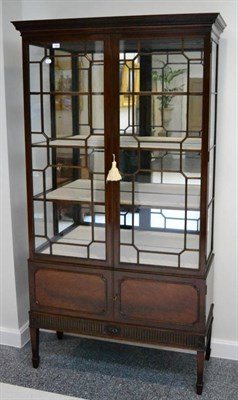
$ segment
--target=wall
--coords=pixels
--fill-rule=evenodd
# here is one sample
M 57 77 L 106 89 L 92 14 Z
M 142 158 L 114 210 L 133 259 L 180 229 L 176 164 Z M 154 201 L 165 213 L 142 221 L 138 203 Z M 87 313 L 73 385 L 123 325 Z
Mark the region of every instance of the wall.
M 0 138 L 0 208 L 0 273 L 1 291 L 0 294 L 0 337 L 1 343 L 4 339 L 5 331 L 4 326 L 8 330 L 13 329 L 18 323 L 16 303 L 16 290 L 14 276 L 13 248 L 12 243 L 11 214 L 9 201 L 10 197 L 9 176 L 8 161 L 6 127 L 5 87 L 3 70 L 4 66 L 3 61 L 3 36 L 2 23 L 0 25 L 0 102 L 1 100 L 0 116 L 1 125 Z M 0 3 L 0 21 L 2 22 L 2 7 Z M 8 284 L 4 286 L 3 282 L 8 282 Z M 9 311 L 6 304 L 10 304 Z
M 214 289 L 215 303 L 215 317 L 213 333 L 213 356 L 238 359 L 238 328 L 237 324 L 238 306 L 238 300 L 237 249 L 237 150 L 237 83 L 237 0 L 218 1 L 192 0 L 187 1 L 173 0 L 162 1 L 158 0 L 150 1 L 130 0 L 89 0 L 85 1 L 75 0 L 20 0 L 16 3 L 22 5 L 22 19 L 37 19 L 60 18 L 140 14 L 192 13 L 203 12 L 220 12 L 227 23 L 227 27 L 222 36 L 220 44 L 219 83 L 218 141 L 217 162 L 216 206 L 215 225 L 216 229 L 215 240 L 215 285 Z M 14 0 L 10 2 L 4 0 L 7 18 L 4 13 L 4 31 L 5 41 L 11 29 L 11 45 L 19 55 L 20 39 L 19 35 L 16 31 L 13 39 L 13 27 L 9 28 L 9 20 L 15 19 L 14 7 L 10 7 L 10 3 L 15 3 Z M 24 282 L 18 281 L 17 268 L 15 259 L 15 272 L 16 288 L 24 287 Z M 14 162 L 10 172 L 13 181 L 15 173 L 20 174 Z M 25 315 L 24 300 L 18 307 L 18 313 Z M 22 111 L 22 97 L 18 96 L 17 112 Z M 24 206 L 25 199 L 22 190 L 17 200 Z M 24 152 L 22 142 L 18 148 L 18 157 L 22 157 Z M 15 78 L 19 79 L 20 66 L 17 66 L 14 73 Z M 9 126 L 8 136 L 14 134 L 13 126 Z M 16 204 L 12 204 L 12 216 L 16 218 L 15 211 Z M 21 234 L 20 225 L 15 227 L 18 231 L 17 242 Z M 6 79 L 7 90 L 12 83 Z M 9 142 L 9 151 L 11 151 L 13 144 Z M 7 108 L 11 109 L 11 104 L 7 101 Z M 7 122 L 12 118 L 9 112 Z M 24 241 L 23 246 L 25 251 L 26 245 Z
M 21 60 L 21 50 L 15 36 L 14 32 L 9 23 L 10 18 L 21 18 L 21 4 L 17 1 L 12 1 L 7 4 L 1 3 L 1 15 L 2 19 L 1 28 L 3 35 L 1 39 L 1 64 L 4 60 L 4 75 L 2 71 L 3 63 L 1 67 L 1 110 L 2 114 L 1 121 L 1 164 L 1 223 L 0 227 L 1 237 L 1 262 L 0 266 L 1 280 L 1 297 L 0 342 L 21 347 L 28 339 L 28 299 L 27 266 L 26 260 L 27 256 L 26 240 L 27 238 L 24 164 L 22 94 L 22 73 L 16 60 Z

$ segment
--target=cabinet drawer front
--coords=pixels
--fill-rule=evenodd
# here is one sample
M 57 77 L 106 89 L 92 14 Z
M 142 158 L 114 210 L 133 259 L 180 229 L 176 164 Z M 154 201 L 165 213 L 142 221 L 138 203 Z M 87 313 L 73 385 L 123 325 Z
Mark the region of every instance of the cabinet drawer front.
M 162 277 L 153 279 L 147 278 L 136 278 L 123 276 L 119 278 L 116 284 L 116 289 L 118 294 L 117 311 L 117 318 L 121 321 L 123 320 L 129 322 L 138 323 L 156 326 L 171 326 L 175 325 L 188 326 L 193 326 L 199 322 L 199 316 L 200 296 L 201 290 L 191 282 L 182 283 L 168 280 Z
M 104 317 L 108 312 L 108 287 L 112 282 L 108 283 L 109 278 L 100 271 L 99 273 L 66 271 L 42 268 L 43 269 L 36 270 L 34 278 L 35 294 L 35 303 L 37 307 L 43 308 L 48 307 L 59 310 L 75 312 L 79 315 L 89 314 Z

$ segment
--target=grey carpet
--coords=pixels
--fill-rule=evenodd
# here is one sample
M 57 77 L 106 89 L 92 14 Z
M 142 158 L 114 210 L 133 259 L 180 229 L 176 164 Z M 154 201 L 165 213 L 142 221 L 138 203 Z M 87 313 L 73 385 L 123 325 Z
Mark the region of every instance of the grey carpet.
M 196 360 L 195 355 L 145 348 L 95 340 L 86 339 L 65 335 L 63 340 L 58 340 L 54 334 L 41 332 L 40 337 L 40 351 L 41 361 L 38 369 L 33 369 L 31 363 L 31 352 L 29 342 L 24 348 L 20 349 L 4 346 L 0 346 L 0 381 L 6 383 L 77 397 L 82 397 L 89 400 L 189 400 L 197 399 L 206 400 L 238 400 L 238 362 L 229 360 L 211 358 L 209 362 L 205 361 L 204 388 L 202 397 L 195 394 L 196 370 Z

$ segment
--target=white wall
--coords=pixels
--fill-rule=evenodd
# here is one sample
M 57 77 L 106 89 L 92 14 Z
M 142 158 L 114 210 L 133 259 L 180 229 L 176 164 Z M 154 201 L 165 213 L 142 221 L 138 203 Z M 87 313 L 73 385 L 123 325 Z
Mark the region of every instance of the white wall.
M 3 35 L 0 40 L 1 50 L 1 139 L 1 216 L 0 230 L 1 260 L 0 268 L 1 280 L 1 303 L 0 326 L 0 342 L 21 347 L 28 338 L 28 311 L 28 295 L 27 272 L 27 250 L 26 246 L 27 240 L 25 186 L 23 134 L 22 91 L 22 73 L 16 60 L 21 60 L 21 50 L 9 22 L 10 18 L 21 18 L 21 4 L 16 1 L 12 1 L 7 4 L 1 3 L 1 31 Z
M 4 15 L 4 39 L 8 40 L 7 35 L 11 34 L 11 40 L 9 44 L 19 55 L 20 43 L 20 37 L 18 32 L 13 32 L 13 27 L 10 28 L 9 20 L 17 19 L 14 14 L 15 10 L 11 3 L 22 4 L 22 19 L 74 18 L 79 17 L 142 14 L 190 13 L 207 12 L 220 12 L 225 20 L 227 25 L 220 42 L 218 136 L 216 198 L 215 233 L 215 316 L 213 334 L 213 356 L 219 356 L 229 358 L 238 358 L 238 294 L 237 251 L 237 161 L 236 163 L 238 149 L 237 142 L 237 54 L 237 28 L 238 24 L 237 13 L 237 0 L 220 1 L 190 0 L 185 1 L 179 0 L 168 1 L 156 0 L 152 1 L 138 0 L 85 0 L 24 0 L 12 1 L 2 0 L 5 4 Z M 15 276 L 8 276 L 10 285 L 15 278 L 18 293 L 18 287 L 24 287 L 25 274 L 20 282 L 15 259 Z M 7 101 L 8 136 L 15 135 L 15 131 L 10 123 L 12 106 L 11 102 Z M 21 189 L 17 204 L 12 202 L 12 217 L 16 218 L 15 207 L 22 205 L 24 209 L 25 198 Z M 14 175 L 19 174 L 16 163 L 12 163 L 10 173 L 15 185 Z M 22 110 L 22 97 L 18 95 L 15 111 L 19 114 Z M 16 156 L 20 157 L 20 164 L 24 153 L 23 144 L 19 143 Z M 15 222 L 17 233 L 15 239 L 17 243 L 21 239 L 21 225 Z M 18 80 L 20 67 L 14 64 L 13 77 Z M 18 313 L 25 316 L 24 301 L 18 306 Z M 6 79 L 6 91 L 11 87 L 11 81 Z M 23 249 L 22 254 L 26 251 L 26 242 L 22 242 Z M 19 122 L 18 134 L 21 135 L 22 127 Z M 9 149 L 10 153 L 14 145 L 10 140 Z M 10 303 L 9 308 L 14 307 L 14 303 Z M 14 189 L 11 193 L 12 197 Z
M 13 244 L 12 246 L 11 212 L 9 200 L 10 198 L 9 175 L 8 163 L 6 118 L 5 97 L 5 90 L 3 68 L 4 68 L 3 59 L 3 45 L 2 36 L 3 32 L 2 27 L 2 7 L 0 3 L 0 99 L 1 103 L 0 114 L 1 129 L 0 134 L 0 280 L 1 284 L 0 301 L 0 339 L 2 342 L 4 333 L 3 334 L 4 327 L 11 329 L 18 325 L 18 321 L 16 303 L 16 291 L 14 275 Z M 5 306 L 10 303 L 10 308 Z

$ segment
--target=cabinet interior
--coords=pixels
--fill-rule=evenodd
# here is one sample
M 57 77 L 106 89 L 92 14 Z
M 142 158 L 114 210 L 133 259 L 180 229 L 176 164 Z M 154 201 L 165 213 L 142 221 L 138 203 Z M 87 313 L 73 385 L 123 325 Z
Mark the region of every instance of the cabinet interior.
M 34 250 L 39 253 L 68 256 L 71 252 L 78 257 L 103 260 L 107 259 L 107 227 L 106 204 L 115 206 L 115 200 L 108 189 L 111 183 L 106 183 L 105 158 L 109 156 L 112 161 L 113 148 L 109 140 L 105 141 L 105 134 L 115 136 L 114 142 L 118 145 L 117 164 L 123 179 L 119 184 L 119 203 L 117 207 L 119 263 L 128 263 L 162 265 L 169 267 L 199 269 L 201 167 L 203 86 L 204 72 L 204 40 L 198 37 L 188 38 L 182 36 L 177 39 L 173 38 L 133 39 L 119 40 L 115 81 L 111 83 L 118 92 L 118 108 L 114 110 L 117 132 L 111 131 L 114 127 L 105 118 L 107 99 L 110 94 L 105 84 L 108 74 L 104 41 L 80 40 L 58 43 L 30 44 L 29 52 L 31 123 L 33 200 L 34 218 Z

